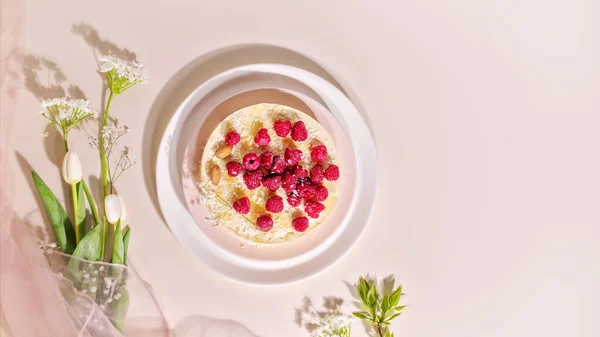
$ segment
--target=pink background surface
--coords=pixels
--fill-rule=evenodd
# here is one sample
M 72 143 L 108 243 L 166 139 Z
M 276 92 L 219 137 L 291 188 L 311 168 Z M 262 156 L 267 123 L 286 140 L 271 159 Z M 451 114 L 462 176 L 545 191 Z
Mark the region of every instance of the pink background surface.
M 598 240 L 600 233 L 600 3 L 596 1 L 337 1 L 170 1 L 168 5 L 139 0 L 90 2 L 30 0 L 23 4 L 26 18 L 24 37 L 26 54 L 55 61 L 63 76 L 47 78 L 55 72 L 14 63 L 11 69 L 22 78 L 17 113 L 13 121 L 11 165 L 20 187 L 15 200 L 18 215 L 25 217 L 37 205 L 23 170 L 28 164 L 42 174 L 53 190 L 60 190 L 60 175 L 57 168 L 60 140 L 52 136 L 44 142 L 38 137 L 45 123 L 38 115 L 40 95 L 56 95 L 60 88 L 75 95 L 77 85 L 98 110 L 101 99 L 101 82 L 95 72 L 94 53 L 127 47 L 121 56 L 134 52 L 151 74 L 150 85 L 138 86 L 114 101 L 112 113 L 133 130 L 124 140 L 140 161 L 117 186 L 127 202 L 134 232 L 129 253 L 140 275 L 150 282 L 160 297 L 172 326 L 192 314 L 236 320 L 259 336 L 306 336 L 306 331 L 296 325 L 294 308 L 300 308 L 306 295 L 319 310 L 326 295 L 344 298 L 343 310 L 351 310 L 351 297 L 343 284 L 369 272 L 381 278 L 394 273 L 405 288 L 405 302 L 412 305 L 392 326 L 399 336 L 600 336 L 600 272 Z M 178 245 L 161 218 L 154 193 L 153 178 L 154 153 L 161 131 L 176 105 L 201 82 L 226 67 L 259 61 L 284 62 L 321 73 L 326 69 L 364 112 L 377 142 L 381 180 L 373 218 L 357 245 L 347 256 L 321 274 L 297 284 L 274 287 L 254 287 L 227 280 L 199 264 Z M 84 132 L 72 134 L 72 146 L 80 155 L 86 172 L 97 174 L 97 154 L 89 150 Z M 99 36 L 88 35 L 92 48 L 72 27 L 82 22 L 91 26 Z M 261 46 L 246 47 L 242 53 L 221 49 L 248 43 L 278 45 L 294 51 Z M 365 336 L 360 326 L 355 323 L 355 336 Z M 322 69 L 298 54 L 319 62 Z

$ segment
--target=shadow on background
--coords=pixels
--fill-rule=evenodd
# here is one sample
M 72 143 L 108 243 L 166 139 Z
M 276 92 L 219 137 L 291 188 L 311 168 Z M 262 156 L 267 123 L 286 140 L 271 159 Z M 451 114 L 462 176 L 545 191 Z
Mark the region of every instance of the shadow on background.
M 145 124 L 142 146 L 142 161 L 145 183 L 148 192 L 151 197 L 154 206 L 162 216 L 158 203 L 156 192 L 155 173 L 155 167 L 158 150 L 162 135 L 169 121 L 177 108 L 188 95 L 203 83 L 214 76 L 231 68 L 258 63 L 274 63 L 288 65 L 303 69 L 318 75 L 327 80 L 347 95 L 354 103 L 370 126 L 368 120 L 364 114 L 364 109 L 348 86 L 341 82 L 320 65 L 306 56 L 292 50 L 276 46 L 259 44 L 249 44 L 223 48 L 213 51 L 194 60 L 186 65 L 173 75 L 161 90 L 152 105 Z
M 312 301 L 309 297 L 305 296 L 302 303 L 301 307 L 295 309 L 295 314 L 294 323 L 296 323 L 298 327 L 304 327 L 309 334 L 319 327 L 318 321 L 319 322 L 329 315 L 339 313 L 339 309 L 344 301 L 342 298 L 331 296 L 327 296 L 323 297 L 322 309 L 318 309 L 314 306 Z

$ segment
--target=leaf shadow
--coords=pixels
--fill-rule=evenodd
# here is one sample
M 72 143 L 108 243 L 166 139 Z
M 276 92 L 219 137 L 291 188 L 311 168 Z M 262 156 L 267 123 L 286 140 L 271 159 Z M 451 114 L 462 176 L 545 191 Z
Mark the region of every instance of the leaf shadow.
M 86 95 L 80 87 L 68 82 L 66 76 L 57 63 L 47 57 L 31 54 L 25 54 L 21 56 L 22 64 L 22 70 L 24 77 L 24 84 L 27 90 L 33 94 L 40 101 L 53 98 L 67 96 L 74 99 L 86 99 Z
M 98 31 L 90 25 L 84 22 L 77 24 L 73 24 L 71 32 L 75 35 L 80 36 L 90 47 L 97 63 L 99 63 L 100 56 L 107 55 L 113 55 L 127 61 L 133 61 L 137 60 L 136 54 L 129 49 L 120 47 L 111 41 L 100 37 Z
M 310 333 L 320 326 L 318 322 L 329 315 L 340 313 L 340 308 L 344 302 L 342 298 L 331 296 L 324 296 L 320 308 L 315 307 L 311 298 L 304 296 L 300 307 L 294 309 L 294 323 L 301 328 L 303 327 Z

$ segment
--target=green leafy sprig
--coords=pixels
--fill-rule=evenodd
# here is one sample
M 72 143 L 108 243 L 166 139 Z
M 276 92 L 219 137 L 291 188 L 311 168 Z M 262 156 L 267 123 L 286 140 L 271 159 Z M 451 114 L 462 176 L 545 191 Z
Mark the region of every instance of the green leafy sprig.
M 381 296 L 374 281 L 368 281 L 361 276 L 356 287 L 361 301 L 359 305 L 362 311 L 353 312 L 353 316 L 369 322 L 375 329 L 379 337 L 394 337 L 394 335 L 389 329 L 389 325 L 393 319 L 399 316 L 405 307 L 399 305 L 402 294 L 402 285 L 400 285 L 389 294 L 385 293 Z

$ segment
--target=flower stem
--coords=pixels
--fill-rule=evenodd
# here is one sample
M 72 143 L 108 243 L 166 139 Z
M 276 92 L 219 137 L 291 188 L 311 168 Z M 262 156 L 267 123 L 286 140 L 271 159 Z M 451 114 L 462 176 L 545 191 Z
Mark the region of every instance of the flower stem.
M 63 134 L 63 138 L 64 142 L 65 152 L 68 152 L 69 150 L 67 138 L 68 136 L 68 131 L 64 131 Z
M 76 184 L 71 184 L 72 199 L 73 207 L 73 222 L 76 235 L 76 241 L 77 245 L 79 243 L 81 239 L 81 235 L 78 220 L 78 208 L 77 191 Z
M 108 162 L 107 153 L 105 153 L 104 144 L 105 146 L 105 139 L 101 131 L 101 139 L 100 143 L 99 150 L 101 157 L 101 169 L 103 188 L 103 210 L 105 207 L 104 200 L 109 193 L 108 184 Z M 108 225 L 105 216 L 104 218 L 103 225 L 101 250 L 103 259 L 104 260 L 106 254 L 107 234 L 107 229 Z M 109 111 L 112 100 L 114 96 L 112 89 L 111 88 L 109 97 L 106 106 L 102 127 L 106 127 L 108 123 L 109 119 Z

